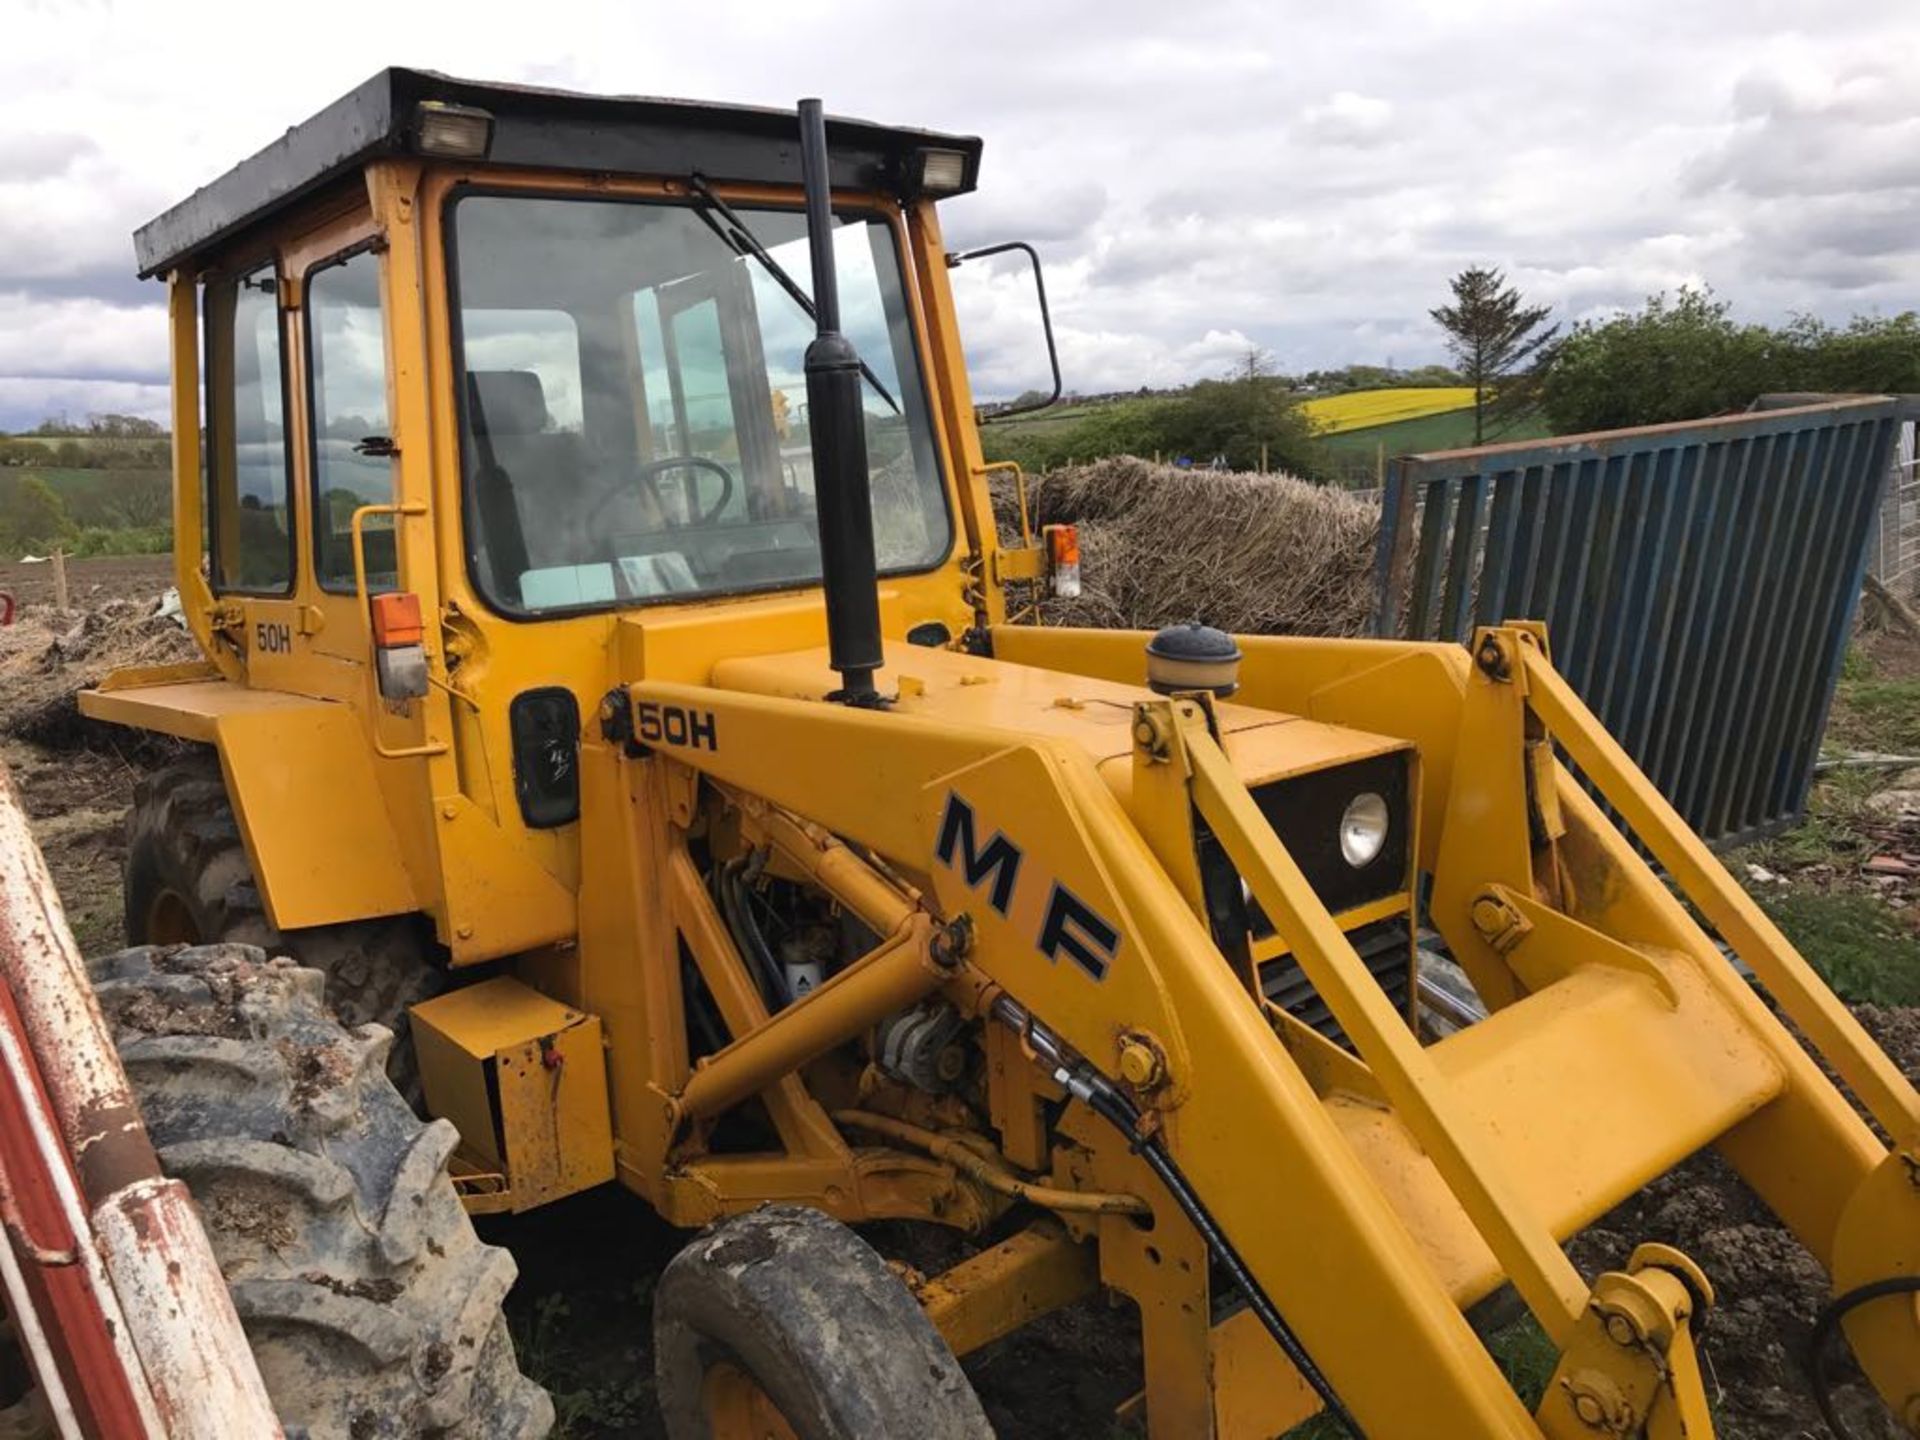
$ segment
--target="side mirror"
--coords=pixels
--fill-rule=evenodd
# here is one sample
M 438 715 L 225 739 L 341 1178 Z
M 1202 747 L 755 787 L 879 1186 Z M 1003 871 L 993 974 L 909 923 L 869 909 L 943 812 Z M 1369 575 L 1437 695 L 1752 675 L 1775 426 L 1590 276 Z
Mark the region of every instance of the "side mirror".
M 965 262 L 1013 251 L 1023 252 L 1031 265 L 1052 380 L 1052 392 L 1042 400 L 1008 406 L 978 420 L 983 424 L 1048 408 L 1059 400 L 1062 392 L 1062 379 L 1040 259 L 1032 245 L 1022 241 L 1013 241 L 947 255 L 946 262 L 949 268 L 956 268 Z

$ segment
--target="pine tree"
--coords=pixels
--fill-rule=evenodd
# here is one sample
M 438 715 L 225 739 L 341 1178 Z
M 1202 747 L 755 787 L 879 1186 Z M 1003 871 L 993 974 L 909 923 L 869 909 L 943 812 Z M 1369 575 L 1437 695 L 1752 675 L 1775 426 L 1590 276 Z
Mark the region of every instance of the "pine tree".
M 1506 284 L 1504 275 L 1497 269 L 1471 266 L 1450 281 L 1454 303 L 1431 310 L 1432 318 L 1446 331 L 1448 347 L 1465 382 L 1474 388 L 1475 445 L 1509 427 L 1536 402 L 1538 380 L 1560 327 L 1539 328 L 1550 313 L 1550 306 L 1527 306 L 1517 289 Z

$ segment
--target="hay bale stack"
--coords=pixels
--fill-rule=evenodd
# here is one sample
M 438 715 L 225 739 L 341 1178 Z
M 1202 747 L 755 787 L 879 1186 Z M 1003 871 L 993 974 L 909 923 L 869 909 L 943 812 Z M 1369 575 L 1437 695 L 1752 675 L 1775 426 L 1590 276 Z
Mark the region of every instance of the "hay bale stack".
M 1125 456 L 1029 477 L 1029 506 L 1034 525 L 1071 522 L 1079 525 L 1084 593 L 1075 601 L 1048 599 L 1042 608 L 1046 623 L 1111 628 L 1150 628 L 1196 620 L 1236 633 L 1352 635 L 1365 631 L 1372 610 L 1374 553 L 1380 518 L 1377 504 L 1289 476 L 1179 469 Z M 995 506 L 1003 539 L 1018 539 L 1018 516 L 1011 477 L 995 477 Z

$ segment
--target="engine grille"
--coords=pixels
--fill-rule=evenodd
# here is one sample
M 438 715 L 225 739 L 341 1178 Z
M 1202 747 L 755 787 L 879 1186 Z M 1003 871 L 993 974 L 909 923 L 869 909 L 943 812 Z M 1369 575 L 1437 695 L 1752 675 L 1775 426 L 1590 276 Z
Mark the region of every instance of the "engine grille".
M 1400 1013 L 1407 1013 L 1413 976 L 1411 933 L 1406 919 L 1398 917 L 1372 923 L 1350 932 L 1348 937 L 1365 965 Z M 1352 1049 L 1345 1034 L 1298 964 L 1289 955 L 1261 966 L 1262 991 L 1269 1001 L 1330 1040 Z

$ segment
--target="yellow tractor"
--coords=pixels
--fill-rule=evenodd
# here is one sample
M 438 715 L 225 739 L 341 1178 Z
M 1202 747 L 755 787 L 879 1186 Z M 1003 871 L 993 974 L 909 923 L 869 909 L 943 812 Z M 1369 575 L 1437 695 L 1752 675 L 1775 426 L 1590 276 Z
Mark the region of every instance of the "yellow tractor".
M 551 1410 L 516 1368 L 497 1310 L 513 1269 L 457 1212 L 520 1212 L 613 1180 L 698 1237 L 666 1269 L 653 1303 L 659 1403 L 671 1436 L 985 1436 L 985 1415 L 956 1359 L 1104 1286 L 1136 1307 L 1144 1362 L 1133 1412 L 1156 1440 L 1276 1436 L 1324 1411 L 1318 1434 L 1698 1438 L 1713 1430 L 1696 1350 L 1713 1278 L 1652 1236 L 1620 1271 L 1580 1274 L 1562 1242 L 1687 1157 L 1713 1146 L 1832 1274 L 1835 1326 L 1900 1422 L 1920 1434 L 1920 1097 L 1568 689 L 1538 625 L 1489 626 L 1470 645 L 1080 630 L 1032 624 L 1032 595 L 1076 582 L 1072 535 L 997 536 L 937 209 L 977 183 L 978 140 L 795 112 L 569 94 L 386 70 L 138 232 L 139 269 L 170 289 L 177 583 L 204 663 L 120 673 L 82 698 L 86 714 L 201 747 L 142 789 L 130 834 L 126 953 L 96 970 L 164 1161 L 192 1183 L 284 1424 L 309 1436 L 541 1434 Z M 1560 1357 L 1542 1399 L 1522 1403 L 1466 1313 L 1502 1290 L 1526 1306 Z M 850 1227 L 881 1219 L 946 1227 L 978 1241 L 944 1274 L 889 1267 Z M 1420 934 L 1437 933 L 1475 992 L 1445 1036 L 1422 1020 Z

